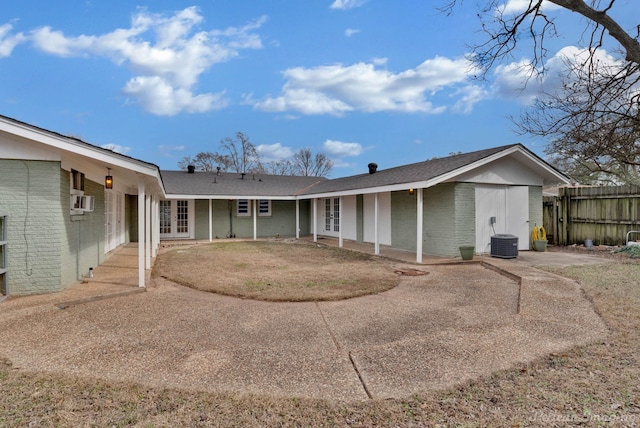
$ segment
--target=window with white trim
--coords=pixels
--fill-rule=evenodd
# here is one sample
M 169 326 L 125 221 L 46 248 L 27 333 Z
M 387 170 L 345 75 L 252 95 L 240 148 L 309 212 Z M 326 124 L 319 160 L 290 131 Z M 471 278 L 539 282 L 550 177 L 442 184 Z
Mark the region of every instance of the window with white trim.
M 259 205 L 258 206 L 258 215 L 261 216 L 271 216 L 271 200 L 262 199 L 258 201 Z
M 239 217 L 246 216 L 250 216 L 251 214 L 251 201 L 247 199 L 239 199 L 237 202 L 237 216 Z
M 83 215 L 85 211 L 83 205 L 84 192 L 84 188 L 85 174 L 71 168 L 70 175 L 70 214 L 75 215 Z M 86 198 L 85 201 L 86 204 Z

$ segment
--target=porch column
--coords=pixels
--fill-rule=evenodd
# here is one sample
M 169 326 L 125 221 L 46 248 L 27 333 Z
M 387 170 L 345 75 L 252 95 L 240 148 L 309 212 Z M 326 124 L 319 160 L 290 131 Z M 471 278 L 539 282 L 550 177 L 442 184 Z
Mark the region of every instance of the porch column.
M 209 207 L 208 205 L 209 213 L 209 242 L 211 242 L 213 238 L 213 227 L 212 223 L 213 219 L 212 208 L 212 199 L 209 199 Z
M 417 210 L 416 239 L 416 263 L 422 263 L 423 247 L 423 189 L 418 187 L 417 192 Z
M 145 288 L 145 247 L 144 249 L 145 241 L 145 198 L 146 200 L 145 191 L 145 185 L 142 177 L 138 177 L 138 261 L 139 287 Z
M 313 201 L 313 242 L 317 242 L 317 198 L 314 198 Z
M 378 255 L 380 254 L 379 233 L 378 216 L 379 218 L 379 194 L 375 192 L 374 205 L 374 243 L 375 241 L 374 248 L 374 254 Z
M 151 243 L 152 241 L 151 249 L 152 253 L 151 255 L 154 259 L 157 255 L 157 251 L 159 246 L 159 203 L 158 196 L 153 195 L 152 199 L 151 214 Z
M 296 212 L 296 239 L 299 239 L 300 235 L 300 211 L 299 213 L 300 206 L 299 201 L 297 198 L 295 202 Z
M 342 248 L 343 246 L 343 229 L 342 225 L 343 215 L 343 198 L 341 195 L 339 198 L 339 210 L 338 214 L 339 218 L 338 220 L 339 236 L 339 247 Z
M 253 207 L 253 241 L 257 240 L 257 208 L 258 200 L 254 200 Z
M 145 269 L 151 269 L 151 206 L 151 195 L 145 195 L 145 250 Z

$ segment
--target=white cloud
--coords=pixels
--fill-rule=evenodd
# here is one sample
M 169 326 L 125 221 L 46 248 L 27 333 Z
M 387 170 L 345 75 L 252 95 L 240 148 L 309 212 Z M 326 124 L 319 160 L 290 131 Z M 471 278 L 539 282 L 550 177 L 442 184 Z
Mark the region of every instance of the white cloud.
M 467 114 L 471 112 L 476 103 L 488 98 L 488 92 L 483 88 L 477 85 L 468 85 L 456 91 L 455 95 L 460 97 L 453 107 L 453 111 Z
M 12 24 L 5 24 L 0 26 L 0 58 L 10 56 L 13 50 L 18 44 L 22 43 L 27 40 L 23 33 L 18 33 L 12 36 L 10 33 L 13 28 Z
M 363 152 L 363 148 L 361 144 L 352 142 L 343 142 L 335 140 L 331 140 L 327 139 L 323 144 L 323 148 L 328 154 L 339 157 L 355 156 L 359 156 Z
M 290 147 L 282 146 L 281 143 L 276 143 L 269 145 L 264 145 L 264 144 L 256 146 L 256 150 L 265 161 L 278 161 L 278 160 L 290 158 L 294 153 Z
M 570 68 L 585 64 L 590 54 L 588 50 L 572 46 L 568 46 L 563 48 L 547 61 L 544 66 L 544 73 L 538 73 L 536 77 L 531 77 L 533 72 L 540 71 L 531 69 L 530 61 L 525 59 L 505 65 L 498 66 L 495 70 L 495 80 L 492 87 L 493 94 L 498 97 L 516 99 L 524 104 L 529 104 L 545 93 L 553 93 L 561 89 L 564 81 L 571 79 Z M 620 69 L 625 64 L 621 61 L 617 60 L 603 49 L 599 49 L 595 53 L 597 63 L 599 67 L 608 68 L 609 72 Z
M 425 61 L 417 67 L 396 74 L 386 70 L 376 69 L 375 64 L 365 63 L 358 63 L 348 66 L 340 64 L 309 68 L 297 67 L 286 70 L 283 74 L 287 80 L 280 96 L 266 98 L 253 104 L 255 108 L 267 111 L 278 112 L 294 110 L 304 114 L 329 114 L 338 116 L 350 111 L 377 112 L 383 111 L 413 113 L 417 112 L 435 114 L 444 111 L 445 107 L 434 105 L 426 98 L 448 87 L 454 87 L 466 81 L 475 70 L 471 62 L 466 59 L 450 59 L 442 57 L 436 57 Z
M 241 27 L 230 27 L 224 30 L 196 31 L 204 21 L 197 7 L 189 7 L 170 16 L 149 13 L 142 8 L 132 17 L 130 28 L 116 30 L 99 36 L 85 35 L 70 37 L 46 27 L 31 31 L 31 38 L 35 46 L 44 52 L 62 57 L 95 55 L 108 57 L 118 65 L 126 65 L 135 75 L 125 86 L 124 93 L 135 98 L 147 111 L 159 115 L 173 115 L 183 112 L 202 112 L 226 106 L 221 94 L 206 93 L 195 95 L 192 90 L 202 74 L 215 64 L 227 61 L 238 56 L 241 49 L 262 49 L 261 38 L 253 32 L 266 23 L 266 17 L 262 17 Z
M 350 37 L 355 34 L 359 33 L 361 31 L 358 29 L 353 29 L 349 28 L 344 31 L 346 37 Z
M 113 151 L 114 152 L 122 154 L 125 154 L 131 151 L 133 149 L 130 147 L 128 147 L 115 144 L 106 144 L 101 146 L 102 148 Z
M 368 0 L 334 0 L 330 7 L 332 9 L 337 9 L 346 10 L 351 9 L 362 6 Z
M 374 58 L 370 61 L 375 65 L 384 65 L 388 62 L 388 58 L 383 57 L 377 57 L 379 58 Z
M 180 87 L 176 88 L 162 78 L 157 76 L 146 77 L 140 76 L 132 79 L 127 83 L 123 90 L 124 94 L 133 98 L 147 111 L 153 114 L 165 116 L 171 116 L 182 112 L 195 113 L 201 113 L 215 109 L 220 109 L 228 105 L 228 101 L 223 97 L 224 93 L 214 94 L 210 93 L 195 95 L 189 90 Z
M 521 13 L 527 10 L 531 2 L 530 0 L 509 0 L 505 3 L 497 6 L 496 9 L 497 12 L 503 14 L 508 15 Z M 545 0 L 542 5 L 542 9 L 545 10 L 561 9 L 562 7 L 550 2 Z

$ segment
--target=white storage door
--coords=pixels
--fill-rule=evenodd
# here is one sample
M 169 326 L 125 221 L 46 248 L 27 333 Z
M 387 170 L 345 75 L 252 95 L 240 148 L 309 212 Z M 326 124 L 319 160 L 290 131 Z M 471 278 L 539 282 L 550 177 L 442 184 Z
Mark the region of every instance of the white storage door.
M 510 234 L 518 237 L 518 250 L 529 250 L 529 225 L 528 186 L 512 186 L 476 184 L 476 252 L 485 253 L 490 253 L 491 236 L 495 234 Z M 495 218 L 495 224 L 491 223 L 491 217 Z

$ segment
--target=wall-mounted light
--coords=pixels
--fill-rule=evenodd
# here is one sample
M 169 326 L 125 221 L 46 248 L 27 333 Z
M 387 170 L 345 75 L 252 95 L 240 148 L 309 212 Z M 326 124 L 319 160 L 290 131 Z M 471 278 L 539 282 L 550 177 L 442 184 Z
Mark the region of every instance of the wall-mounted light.
M 414 195 L 415 191 L 415 189 L 411 188 L 409 190 L 409 194 L 412 195 Z
M 113 178 L 111 174 L 110 168 L 108 168 L 108 173 L 105 178 L 105 188 L 108 189 L 112 189 L 113 187 Z

